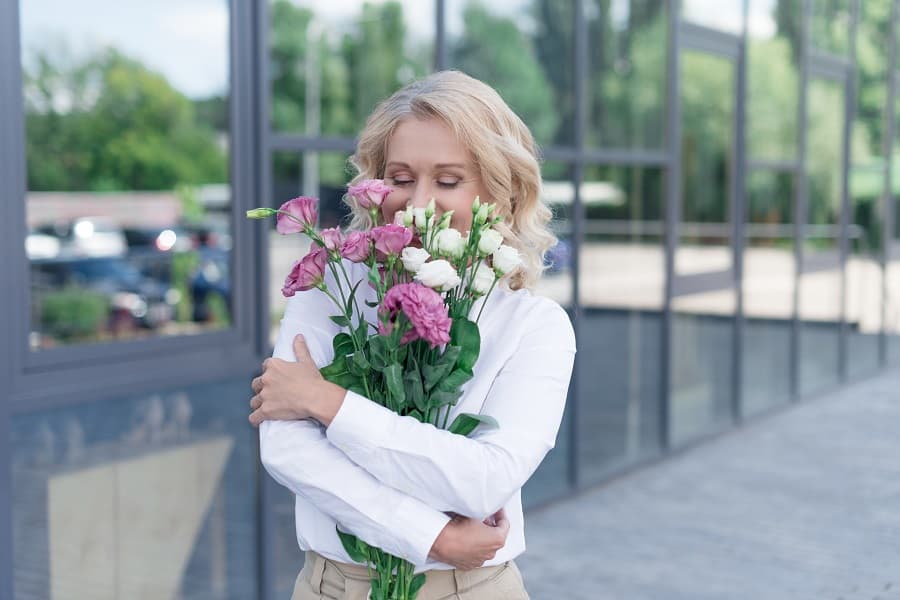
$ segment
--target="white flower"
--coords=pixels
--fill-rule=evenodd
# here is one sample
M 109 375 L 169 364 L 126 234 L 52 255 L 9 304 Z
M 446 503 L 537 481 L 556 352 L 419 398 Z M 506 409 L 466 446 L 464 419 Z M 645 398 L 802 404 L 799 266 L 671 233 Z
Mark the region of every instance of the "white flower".
M 494 270 L 481 262 L 475 272 L 472 281 L 472 290 L 478 295 L 483 295 L 488 293 L 494 283 L 496 276 Z M 469 275 L 471 278 L 471 267 L 469 270 Z
M 465 248 L 462 236 L 458 230 L 450 228 L 438 232 L 436 238 L 436 245 L 441 254 L 448 255 L 457 258 L 461 256 Z
M 401 259 L 406 270 L 415 274 L 427 260 L 430 256 L 426 250 L 410 246 L 406 246 L 401 253 Z
M 438 259 L 423 264 L 415 274 L 414 279 L 429 287 L 439 291 L 447 291 L 456 287 L 461 281 L 455 268 L 447 261 L 442 259 Z
M 511 272 L 516 269 L 522 264 L 522 260 L 517 250 L 511 246 L 505 245 L 501 245 L 493 254 L 493 267 L 501 277 Z
M 412 209 L 414 220 L 416 227 L 420 233 L 426 231 L 426 222 L 429 229 L 434 228 L 435 219 L 433 214 L 430 216 L 426 216 L 426 208 L 417 207 Z
M 503 237 L 499 232 L 493 229 L 486 229 L 481 234 L 478 248 L 480 256 L 484 257 L 494 253 L 503 243 Z

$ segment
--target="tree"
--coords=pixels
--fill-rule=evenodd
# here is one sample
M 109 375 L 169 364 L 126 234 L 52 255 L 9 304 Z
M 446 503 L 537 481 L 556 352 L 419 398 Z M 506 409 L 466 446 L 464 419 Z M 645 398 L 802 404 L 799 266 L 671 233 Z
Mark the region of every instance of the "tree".
M 212 128 L 199 122 L 192 102 L 169 84 L 164 77 L 114 49 L 107 48 L 74 65 L 66 65 L 63 59 L 46 52 L 36 54 L 33 69 L 25 72 L 28 183 L 31 190 L 153 190 L 172 189 L 179 184 L 197 184 L 227 181 L 227 160 Z
M 462 71 L 493 86 L 507 102 L 529 126 L 536 139 L 542 142 L 553 141 L 559 125 L 560 119 L 551 84 L 537 59 L 530 39 L 521 31 L 512 19 L 492 15 L 480 2 L 471 2 L 464 8 L 463 19 L 465 28 L 462 37 L 454 42 L 452 50 L 453 64 Z

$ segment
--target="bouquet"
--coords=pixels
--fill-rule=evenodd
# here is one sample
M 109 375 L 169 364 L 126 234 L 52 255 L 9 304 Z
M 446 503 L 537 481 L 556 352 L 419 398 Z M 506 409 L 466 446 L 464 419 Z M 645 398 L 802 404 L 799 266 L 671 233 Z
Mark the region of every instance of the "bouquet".
M 452 210 L 437 217 L 433 198 L 428 206 L 396 211 L 393 224 L 381 224 L 381 205 L 392 189 L 380 180 L 366 180 L 349 187 L 350 200 L 369 212 L 373 226 L 368 230 L 343 233 L 338 227 L 317 231 L 318 199 L 303 196 L 285 202 L 279 209 L 259 208 L 247 212 L 248 218 L 276 217 L 276 228 L 281 234 L 301 233 L 311 238 L 311 252 L 295 263 L 283 286 L 285 297 L 317 288 L 334 302 L 336 313 L 329 318 L 343 329 L 333 339 L 334 361 L 320 370 L 324 378 L 400 414 L 466 436 L 479 426 L 499 427 L 498 423 L 488 415 L 460 414 L 448 425 L 449 414 L 462 394 L 461 386 L 472 378 L 481 343 L 478 325 L 481 313 L 470 319 L 474 301 L 490 296 L 498 281 L 516 270 L 522 262 L 517 250 L 503 243 L 493 205 L 473 200 L 471 230 L 465 235 L 450 226 Z M 426 579 L 423 573 L 414 576 L 414 565 L 338 529 L 337 534 L 350 558 L 369 567 L 372 600 L 413 600 Z M 377 309 L 375 323 L 367 320 L 359 304 L 358 292 L 363 280 L 351 281 L 342 260 L 366 265 L 368 284 L 375 290 L 376 300 L 365 304 Z M 325 271 L 329 269 L 336 284 L 332 290 L 325 285 Z

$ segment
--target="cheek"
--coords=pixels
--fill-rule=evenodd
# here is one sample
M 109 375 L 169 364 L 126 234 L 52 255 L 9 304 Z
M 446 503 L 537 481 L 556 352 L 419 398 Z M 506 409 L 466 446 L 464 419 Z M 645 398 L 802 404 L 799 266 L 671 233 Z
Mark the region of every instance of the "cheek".
M 405 209 L 406 205 L 405 197 L 401 193 L 394 191 L 387 196 L 381 207 L 382 214 L 386 222 L 388 223 L 392 222 L 393 216 L 396 211 L 401 209 Z

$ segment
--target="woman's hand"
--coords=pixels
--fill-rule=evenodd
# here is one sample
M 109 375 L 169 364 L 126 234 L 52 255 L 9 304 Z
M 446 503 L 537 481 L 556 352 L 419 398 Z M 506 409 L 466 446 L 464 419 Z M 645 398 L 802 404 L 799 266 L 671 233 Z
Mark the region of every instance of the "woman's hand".
M 290 362 L 276 358 L 267 358 L 262 365 L 262 374 L 252 380 L 251 387 L 255 395 L 250 399 L 250 406 L 253 411 L 249 417 L 250 423 L 256 426 L 266 420 L 289 420 L 315 418 L 328 424 L 342 404 L 345 390 L 329 382 L 325 381 L 311 357 L 302 335 L 297 335 L 294 340 L 293 347 L 297 362 Z
M 488 560 L 493 559 L 497 551 L 505 545 L 510 526 L 504 509 L 501 509 L 482 523 L 475 519 L 457 515 L 444 528 L 436 539 L 429 556 L 439 561 L 453 566 L 458 569 L 469 570 L 480 567 Z

